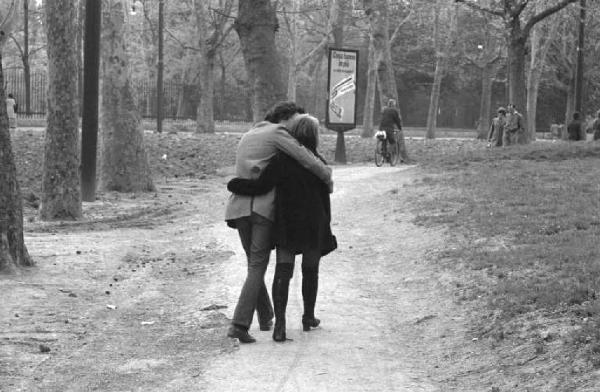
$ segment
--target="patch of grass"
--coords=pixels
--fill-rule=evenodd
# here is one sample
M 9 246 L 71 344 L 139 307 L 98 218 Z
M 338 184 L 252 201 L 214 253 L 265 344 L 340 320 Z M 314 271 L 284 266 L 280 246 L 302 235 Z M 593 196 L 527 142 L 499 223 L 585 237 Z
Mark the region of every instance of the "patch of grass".
M 459 264 L 474 271 L 483 272 L 487 278 L 474 284 L 484 289 L 489 309 L 498 314 L 500 323 L 509 323 L 532 312 L 543 312 L 549 316 L 558 312 L 570 315 L 572 323 L 583 328 L 582 316 L 587 318 L 586 324 L 600 325 L 600 254 L 600 145 L 596 143 L 536 143 L 531 145 L 490 151 L 482 150 L 465 150 L 436 157 L 425 163 L 424 180 L 415 184 L 408 203 L 415 206 L 417 225 L 445 225 L 456 246 L 439 256 L 451 266 Z M 589 361 L 597 367 L 600 363 L 600 337 L 600 333 L 588 333 L 584 351 L 589 354 Z

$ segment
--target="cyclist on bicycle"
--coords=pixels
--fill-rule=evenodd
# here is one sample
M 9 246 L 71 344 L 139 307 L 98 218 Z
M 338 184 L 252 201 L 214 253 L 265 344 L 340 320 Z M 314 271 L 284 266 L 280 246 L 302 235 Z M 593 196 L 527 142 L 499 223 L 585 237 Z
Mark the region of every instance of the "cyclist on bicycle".
M 399 112 L 399 111 L 396 107 L 396 101 L 393 99 L 389 99 L 387 105 L 383 110 L 379 127 L 379 129 L 385 131 L 386 135 L 386 141 L 384 141 L 383 148 L 384 156 L 388 156 L 387 149 L 387 143 L 394 149 L 396 145 L 396 139 L 394 129 L 395 125 L 399 131 L 402 130 L 401 118 Z M 390 151 L 390 153 L 399 153 L 396 151 Z

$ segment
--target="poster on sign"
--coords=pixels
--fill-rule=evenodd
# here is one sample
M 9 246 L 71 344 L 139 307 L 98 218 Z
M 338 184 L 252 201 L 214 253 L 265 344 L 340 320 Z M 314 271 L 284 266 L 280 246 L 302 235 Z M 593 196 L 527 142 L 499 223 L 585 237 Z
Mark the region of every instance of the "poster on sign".
M 328 92 L 326 126 L 330 129 L 341 132 L 355 128 L 356 122 L 356 96 L 357 76 L 358 54 L 358 50 L 338 49 L 329 49 L 328 68 Z

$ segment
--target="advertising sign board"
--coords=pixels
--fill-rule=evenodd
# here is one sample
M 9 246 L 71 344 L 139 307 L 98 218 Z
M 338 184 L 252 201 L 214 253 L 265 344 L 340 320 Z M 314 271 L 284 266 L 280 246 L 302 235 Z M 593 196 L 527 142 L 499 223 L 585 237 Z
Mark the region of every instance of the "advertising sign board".
M 357 82 L 358 50 L 336 49 L 332 48 L 329 50 L 328 65 L 328 92 L 326 124 L 327 128 L 340 132 L 346 131 L 355 128 L 356 124 L 356 90 Z

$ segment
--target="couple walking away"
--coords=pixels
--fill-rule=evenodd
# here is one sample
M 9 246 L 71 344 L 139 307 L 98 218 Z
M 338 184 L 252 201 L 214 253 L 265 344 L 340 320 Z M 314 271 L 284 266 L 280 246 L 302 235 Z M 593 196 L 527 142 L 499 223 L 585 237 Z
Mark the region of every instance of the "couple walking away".
M 320 321 L 314 314 L 318 285 L 319 265 L 321 257 L 337 248 L 336 238 L 331 231 L 330 194 L 333 190 L 331 169 L 317 152 L 319 133 L 319 121 L 292 102 L 280 102 L 267 113 L 264 121 L 258 123 L 240 139 L 236 156 L 236 177 L 228 183 L 228 189 L 232 192 L 226 208 L 226 221 L 229 226 L 237 229 L 247 260 L 247 273 L 228 333 L 228 337 L 237 338 L 243 343 L 251 343 L 256 341 L 248 332 L 256 309 L 260 330 L 267 331 L 271 329 L 275 317 L 273 340 L 280 342 L 286 340 L 286 320 L 285 315 L 288 298 L 289 283 L 292 278 L 296 254 L 302 254 L 302 290 L 304 309 L 302 319 L 303 331 L 319 326 Z M 273 306 L 263 280 L 272 248 L 276 248 L 276 265 L 272 288 Z

